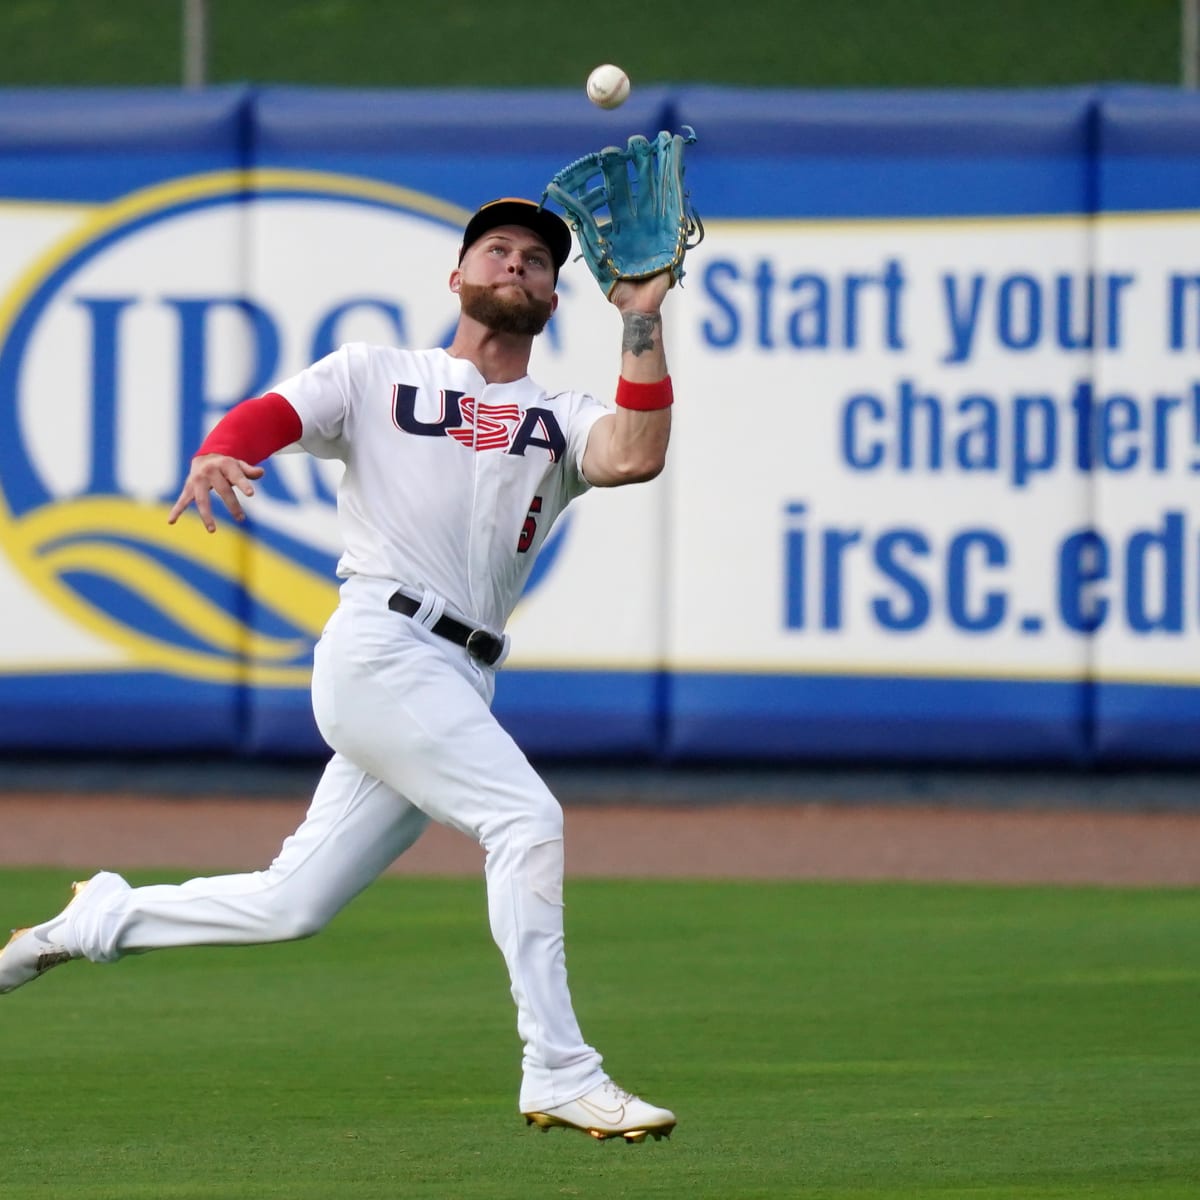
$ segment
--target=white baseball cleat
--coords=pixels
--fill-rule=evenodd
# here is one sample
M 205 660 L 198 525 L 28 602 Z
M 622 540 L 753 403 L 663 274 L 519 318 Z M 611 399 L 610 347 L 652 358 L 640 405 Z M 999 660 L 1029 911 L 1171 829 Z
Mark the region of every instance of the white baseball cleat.
M 82 898 L 92 880 L 72 883 L 73 898 L 59 916 L 38 926 L 14 930 L 8 943 L 0 953 L 0 994 L 6 994 L 37 978 L 54 967 L 81 956 L 79 952 L 62 943 L 60 936 L 65 915 Z
M 544 1132 L 553 1127 L 576 1128 L 599 1140 L 621 1136 L 629 1143 L 640 1143 L 650 1136 L 657 1140 L 669 1136 L 676 1124 L 676 1117 L 671 1111 L 653 1106 L 621 1088 L 611 1080 L 607 1080 L 578 1099 L 550 1108 L 543 1112 L 528 1112 L 524 1114 L 528 1124 L 539 1126 Z

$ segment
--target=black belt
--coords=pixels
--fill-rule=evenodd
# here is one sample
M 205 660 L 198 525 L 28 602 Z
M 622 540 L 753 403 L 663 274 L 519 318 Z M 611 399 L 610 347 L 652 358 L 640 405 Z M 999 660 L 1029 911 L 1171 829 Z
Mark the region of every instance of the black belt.
M 466 648 L 471 655 L 490 666 L 498 661 L 504 650 L 504 638 L 486 629 L 475 628 L 448 616 L 443 615 L 430 629 L 433 633 Z M 388 606 L 391 610 L 410 617 L 415 616 L 422 603 L 401 591 L 396 591 L 388 600 Z

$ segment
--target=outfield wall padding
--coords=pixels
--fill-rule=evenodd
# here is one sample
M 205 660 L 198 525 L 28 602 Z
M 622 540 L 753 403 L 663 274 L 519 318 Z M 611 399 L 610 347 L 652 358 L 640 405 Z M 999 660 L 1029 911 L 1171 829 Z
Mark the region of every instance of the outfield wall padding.
M 1200 763 L 1200 97 L 1168 88 L 818 92 L 698 87 L 639 88 L 623 108 L 601 113 L 574 91 L 369 91 L 229 86 L 197 91 L 0 89 L 0 754 L 201 751 L 261 758 L 322 754 L 306 691 L 313 644 L 336 600 L 338 466 L 287 453 L 272 459 L 244 527 L 225 520 L 212 538 L 190 516 L 173 529 L 165 521 L 198 441 L 226 409 L 349 340 L 447 345 L 457 312 L 447 284 L 466 217 L 483 201 L 506 195 L 537 197 L 559 166 L 627 136 L 693 127 L 686 179 L 706 231 L 664 313 L 676 402 L 669 469 L 652 484 L 582 497 L 553 530 L 509 626 L 515 648 L 498 681 L 496 712 L 524 748 L 538 758 L 1099 766 Z M 531 372 L 550 388 L 575 387 L 612 400 L 621 324 L 579 260 L 563 268 L 558 312 L 536 347 Z

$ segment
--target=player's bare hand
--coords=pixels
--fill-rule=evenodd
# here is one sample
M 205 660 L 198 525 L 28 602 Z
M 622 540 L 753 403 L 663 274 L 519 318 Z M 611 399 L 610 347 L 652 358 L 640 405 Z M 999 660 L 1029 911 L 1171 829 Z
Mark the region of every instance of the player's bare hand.
M 227 455 L 209 454 L 193 458 L 190 471 L 179 497 L 168 515 L 168 523 L 173 525 L 190 504 L 194 503 L 205 528 L 211 533 L 217 530 L 212 508 L 212 494 L 219 496 L 236 521 L 245 521 L 245 513 L 238 497 L 239 490 L 246 497 L 254 496 L 254 488 L 250 480 L 261 478 L 265 469 Z
M 617 283 L 610 297 L 610 302 L 622 313 L 633 311 L 647 313 L 658 312 L 671 286 L 671 277 L 670 272 L 664 271 L 643 280 L 623 280 Z

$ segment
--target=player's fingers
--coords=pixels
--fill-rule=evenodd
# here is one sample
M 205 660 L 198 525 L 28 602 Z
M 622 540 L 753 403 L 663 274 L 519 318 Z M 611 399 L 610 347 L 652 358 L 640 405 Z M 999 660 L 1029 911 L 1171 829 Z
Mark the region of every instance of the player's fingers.
M 223 468 L 222 476 L 247 497 L 255 495 L 255 490 L 249 480 L 261 477 L 264 472 L 263 468 L 254 466 L 241 460 L 231 460 L 228 466 Z
M 207 531 L 213 533 L 216 529 L 216 523 L 213 515 L 209 488 L 206 483 L 192 484 L 193 499 L 198 513 Z
M 215 525 L 208 500 L 207 484 L 198 484 L 190 477 L 168 515 L 168 524 L 174 525 L 191 503 L 195 503 L 198 513 L 209 532 L 215 532 Z
M 189 488 L 185 487 L 169 512 L 167 520 L 168 524 L 175 524 L 179 516 L 184 512 L 191 500 Z
M 193 469 L 180 495 L 168 515 L 168 524 L 174 524 L 190 503 L 194 503 L 205 528 L 211 533 L 216 531 L 216 522 L 213 515 L 212 494 L 218 495 L 236 521 L 243 522 L 247 517 L 237 495 L 239 489 L 245 496 L 253 496 L 255 491 L 249 479 L 261 477 L 264 469 L 234 458 L 214 458 L 205 459 L 202 466 Z
M 217 480 L 212 484 L 212 489 L 221 499 L 236 521 L 244 521 L 245 515 L 234 487 L 243 487 L 243 490 L 250 485 L 243 480 L 227 478 L 219 475 Z M 246 494 L 252 494 L 252 488 Z

